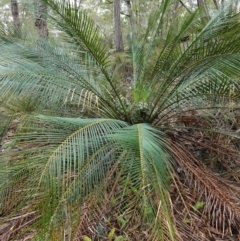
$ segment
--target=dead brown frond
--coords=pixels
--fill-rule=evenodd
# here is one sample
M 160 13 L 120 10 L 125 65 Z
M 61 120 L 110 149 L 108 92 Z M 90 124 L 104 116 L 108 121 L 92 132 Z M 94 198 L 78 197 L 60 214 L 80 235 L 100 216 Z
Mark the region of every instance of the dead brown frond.
M 34 211 L 26 213 L 26 209 L 22 210 L 22 213 L 18 213 L 18 214 L 8 219 L 3 219 L 5 220 L 0 219 L 1 224 L 0 227 L 0 240 L 3 241 L 17 240 L 21 241 L 25 241 L 30 240 L 34 237 L 35 233 L 35 230 L 29 230 L 29 226 L 34 222 L 35 222 L 37 218 Z
M 226 238 L 229 236 L 239 236 L 240 220 L 240 207 L 239 203 L 240 197 L 238 190 L 240 190 L 238 184 L 231 182 L 231 183 L 219 175 L 213 173 L 210 169 L 205 166 L 194 157 L 183 144 L 172 142 L 171 150 L 177 162 L 175 169 L 175 174 L 173 178 L 175 182 L 175 186 L 178 188 L 177 195 L 174 200 L 175 214 L 180 217 L 178 219 L 182 223 L 177 226 L 181 229 L 178 231 L 188 238 L 190 232 L 195 235 L 193 239 L 187 239 L 190 240 L 210 240 L 204 237 L 212 237 Z M 180 208 L 183 213 L 179 212 Z

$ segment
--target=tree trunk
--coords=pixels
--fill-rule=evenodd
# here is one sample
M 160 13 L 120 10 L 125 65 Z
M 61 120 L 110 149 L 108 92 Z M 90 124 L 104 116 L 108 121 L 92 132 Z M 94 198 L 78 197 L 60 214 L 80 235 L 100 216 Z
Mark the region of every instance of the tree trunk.
M 39 33 L 39 37 L 43 39 L 47 39 L 48 37 L 48 30 L 46 21 L 47 11 L 47 6 L 40 1 L 42 0 L 34 0 L 35 8 L 35 15 L 36 19 L 35 21 L 35 25 L 38 29 Z
M 74 5 L 75 9 L 79 9 L 80 8 L 81 0 L 74 0 Z
M 132 29 L 133 27 L 133 20 L 132 11 L 131 0 L 125 0 L 126 6 L 127 4 L 128 14 L 129 19 L 130 21 L 130 25 Z
M 179 1 L 184 8 L 190 13 L 191 13 L 191 10 L 180 0 Z M 177 1 L 176 6 L 178 3 Z M 192 4 L 192 2 L 189 3 Z M 191 8 L 192 10 L 192 5 Z
M 77 0 L 74 0 L 74 5 L 75 9 L 79 8 L 77 6 Z
M 214 6 L 215 4 L 216 9 L 219 9 L 218 4 L 216 0 L 213 0 Z
M 14 28 L 15 33 L 19 34 L 20 33 L 21 25 L 19 15 L 18 4 L 17 0 L 11 0 L 11 10 L 13 18 Z
M 197 0 L 197 5 L 200 6 L 203 4 L 204 4 L 204 0 Z
M 114 33 L 115 39 L 114 37 L 116 49 L 117 52 L 120 52 L 124 50 L 123 43 L 122 33 L 121 29 L 121 25 L 120 10 L 120 0 L 114 0 Z
M 208 18 L 209 20 L 210 18 L 210 16 L 207 8 L 206 1 L 204 0 L 197 0 L 197 4 L 200 9 L 200 11 L 202 11 L 203 16 Z

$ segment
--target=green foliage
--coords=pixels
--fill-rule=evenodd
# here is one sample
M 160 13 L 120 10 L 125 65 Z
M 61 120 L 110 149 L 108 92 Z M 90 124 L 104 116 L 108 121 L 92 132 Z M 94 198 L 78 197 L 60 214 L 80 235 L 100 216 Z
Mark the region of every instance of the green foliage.
M 83 241 L 92 241 L 92 239 L 86 236 L 83 236 Z
M 205 203 L 206 202 L 201 201 L 197 202 L 194 206 L 194 209 L 197 210 L 198 210 L 204 207 Z
M 70 1 L 50 0 L 43 0 L 49 7 L 49 20 L 53 26 L 61 31 L 57 40 L 42 41 L 33 41 L 31 34 L 19 40 L 10 35 L 2 27 L 0 38 L 0 97 L 5 106 L 10 106 L 17 114 L 25 117 L 12 139 L 14 145 L 10 151 L 0 155 L 0 210 L 3 222 L 8 222 L 14 216 L 29 215 L 29 219 L 23 221 L 24 225 L 10 234 L 18 238 L 36 230 L 33 240 L 63 240 L 67 237 L 71 240 L 79 236 L 87 241 L 103 237 L 112 240 L 124 240 L 128 233 L 133 239 L 136 230 L 141 230 L 141 235 L 147 234 L 148 240 L 180 240 L 169 192 L 173 179 L 181 172 L 195 182 L 191 190 L 195 193 L 202 187 L 206 194 L 211 194 L 206 181 L 201 179 L 196 159 L 189 154 L 188 146 L 176 137 L 180 132 L 184 136 L 189 129 L 189 123 L 183 126 L 183 114 L 195 110 L 220 108 L 237 98 L 233 96 L 230 101 L 230 86 L 238 87 L 240 74 L 239 66 L 240 56 L 239 13 L 223 7 L 206 22 L 198 10 L 191 13 L 182 10 L 172 15 L 174 0 L 163 0 L 158 8 L 151 13 L 144 34 L 133 31 L 130 49 L 126 56 L 115 56 L 115 63 L 109 52 L 98 28 L 84 10 L 76 11 Z M 219 189 L 215 188 L 215 197 L 208 199 L 202 193 L 201 201 L 194 206 L 196 210 L 201 208 L 217 217 L 218 210 L 207 203 L 222 200 Z M 190 122 L 192 130 L 200 130 L 204 133 L 219 132 L 223 130 L 214 130 L 202 121 L 199 128 L 194 121 Z M 232 208 L 230 201 L 225 209 L 225 203 L 219 208 L 228 214 L 230 226 L 235 216 L 230 213 L 235 210 L 237 219 L 239 210 Z M 119 74 L 126 62 L 129 66 L 127 75 Z M 218 221 L 212 224 L 225 229 L 221 215 Z M 185 138 L 191 141 L 196 144 L 194 138 Z M 186 169 L 178 171 L 181 164 Z M 187 41 L 182 41 L 188 35 Z

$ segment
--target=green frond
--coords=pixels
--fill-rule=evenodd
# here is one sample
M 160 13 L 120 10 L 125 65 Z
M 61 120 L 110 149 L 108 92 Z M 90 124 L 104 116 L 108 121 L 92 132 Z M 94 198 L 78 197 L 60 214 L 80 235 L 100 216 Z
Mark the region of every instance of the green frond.
M 114 167 L 120 170 L 119 184 L 123 189 L 118 198 L 125 197 L 129 191 L 133 192 L 131 199 L 119 203 L 119 207 L 123 216 L 127 215 L 129 208 L 135 205 L 130 223 L 134 221 L 134 210 L 143 214 L 143 221 L 146 225 L 155 224 L 152 228 L 153 235 L 161 235 L 169 237 L 169 240 L 174 240 L 175 234 L 171 213 L 169 213 L 168 181 L 168 164 L 171 158 L 169 154 L 166 139 L 163 134 L 148 125 L 142 124 L 132 126 L 120 121 L 108 119 L 81 119 L 39 116 L 28 120 L 26 127 L 22 126 L 16 140 L 21 151 L 16 157 L 12 152 L 10 161 L 5 170 L 6 180 L 1 187 L 1 193 L 6 193 L 9 187 L 15 189 L 14 183 L 22 180 L 28 191 L 23 199 L 16 199 L 15 205 L 20 208 L 28 202 L 30 211 L 35 209 L 40 216 L 38 222 L 42 230 L 39 235 L 43 240 L 50 238 L 56 227 L 61 229 L 64 234 L 64 226 L 60 226 L 66 222 L 66 211 L 72 218 L 69 222 L 75 227 L 74 223 L 80 221 L 77 213 L 81 212 L 81 207 L 91 193 L 100 188 L 105 178 L 110 178 L 110 171 Z M 12 213 L 6 206 L 8 205 L 5 194 L 1 198 L 6 212 Z M 20 153 L 25 156 L 24 160 L 19 160 Z M 160 224 L 163 229 L 158 229 Z M 102 201 L 100 196 L 98 202 Z
M 34 208 L 37 204 L 41 217 L 39 221 L 46 235 L 50 232 L 55 225 L 60 222 L 59 217 L 65 215 L 62 211 L 62 207 L 66 204 L 70 205 L 72 202 L 81 204 L 82 200 L 102 181 L 103 177 L 114 162 L 116 153 L 113 145 L 104 138 L 104 134 L 122 126 L 126 126 L 126 124 L 120 121 L 97 119 L 90 120 L 88 119 L 55 118 L 40 116 L 28 121 L 28 130 L 22 127 L 22 131 L 18 134 L 18 142 L 22 153 L 26 158 L 24 160 L 19 160 L 19 155 L 13 156 L 11 162 L 8 167 L 3 169 L 7 173 L 1 173 L 1 176 L 6 175 L 6 180 L 1 187 L 3 195 L 9 188 L 15 189 L 14 183 L 22 179 L 23 185 L 28 191 L 21 201 L 17 197 L 15 205 L 20 207 L 27 202 L 32 203 L 29 208 Z M 5 207 L 9 205 L 4 195 L 1 198 L 6 213 L 12 210 Z M 27 169 L 22 168 L 27 164 Z M 34 139 L 35 144 L 31 145 Z
M 121 101 L 119 94 L 116 89 L 113 82 L 112 77 L 107 70 L 109 59 L 108 60 L 107 49 L 103 44 L 103 40 L 101 34 L 99 30 L 96 26 L 93 20 L 83 11 L 74 9 L 73 4 L 68 0 L 63 2 L 59 0 L 43 0 L 51 9 L 54 13 L 49 15 L 50 18 L 55 26 L 69 36 L 66 38 L 67 42 L 72 43 L 78 47 L 80 51 L 84 51 L 90 56 L 92 61 L 99 67 L 100 71 L 109 85 L 111 90 L 119 101 L 124 111 L 125 111 L 125 107 Z
M 193 231 L 193 239 L 206 241 L 205 234 L 212 228 L 216 234 L 229 235 L 239 229 L 240 223 L 239 197 L 237 183 L 239 179 L 239 155 L 238 116 L 233 116 L 238 108 L 240 71 L 240 57 L 239 12 L 226 5 L 210 16 L 204 7 L 193 12 L 175 9 L 175 0 L 162 0 L 159 8 L 151 13 L 144 33 L 132 29 L 129 51 L 123 54 L 110 54 L 104 44 L 102 33 L 85 11 L 75 9 L 71 0 L 42 0 L 49 7 L 48 18 L 52 25 L 61 31 L 57 39 L 37 40 L 27 34 L 18 39 L 11 33 L 11 25 L 5 29 L 0 23 L 0 103 L 14 113 L 8 118 L 14 121 L 9 124 L 5 119 L 0 126 L 1 149 L 0 156 L 0 225 L 12 225 L 6 232 L 9 238 L 20 239 L 29 233 L 33 236 L 33 240 L 81 240 L 84 236 L 96 240 L 113 239 L 115 234 L 131 240 L 162 240 L 170 241 L 190 239 Z M 200 217 L 207 221 L 202 231 L 195 234 Z M 223 127 L 215 111 L 219 111 L 224 122 Z M 220 170 L 216 176 L 214 167 Z M 123 73 L 127 65 L 128 74 Z
M 177 88 L 186 84 L 188 86 L 197 85 L 203 77 L 206 78 L 210 85 L 214 86 L 214 82 L 218 81 L 218 76 L 237 79 L 239 76 L 238 65 L 239 51 L 238 53 L 239 36 L 236 32 L 238 27 L 235 23 L 239 17 L 238 13 L 229 18 L 228 12 L 224 9 L 222 12 L 218 12 L 199 33 L 192 34 L 188 31 L 189 39 L 186 44 L 180 42 L 180 37 L 185 35 L 176 35 L 177 37 L 170 39 L 170 42 L 165 49 L 165 54 L 159 56 L 155 73 L 152 77 L 153 79 L 156 77 L 156 81 L 152 81 L 157 86 L 155 98 L 152 99 L 153 107 L 150 115 L 153 115 L 151 121 L 156 118 L 157 114 L 161 112 L 168 99 L 175 95 L 183 90 Z M 199 21 L 196 14 L 195 18 L 191 18 L 188 22 L 189 26 L 182 25 L 183 29 L 190 29 Z M 225 32 L 226 26 L 230 26 L 230 32 Z M 173 92 L 168 92 L 174 85 L 175 87 Z M 218 90 L 217 92 L 211 91 L 217 95 L 221 95 Z M 229 85 L 233 83 L 230 79 Z M 202 94 L 200 90 L 198 94 Z M 181 27 L 179 31 L 181 32 Z
M 171 158 L 168 151 L 168 146 L 165 135 L 148 125 L 144 124 L 138 124 L 118 130 L 113 134 L 109 135 L 110 138 L 117 142 L 118 145 L 122 146 L 123 150 L 129 150 L 131 154 L 130 159 L 121 162 L 124 164 L 121 168 L 123 171 L 123 176 L 128 178 L 126 181 L 134 187 L 138 192 L 141 204 L 140 205 L 142 211 L 147 221 L 151 223 L 161 223 L 156 230 L 155 224 L 152 229 L 159 233 L 164 236 L 167 235 L 169 240 L 174 240 L 175 235 L 173 225 L 172 227 L 171 215 L 168 210 L 169 208 L 168 195 L 166 191 L 168 186 L 168 163 L 170 162 Z M 161 203 L 161 210 L 164 214 L 164 217 L 160 218 L 157 209 L 160 204 L 156 204 L 151 194 L 153 194 L 157 196 Z M 168 227 L 166 234 L 160 227 Z
M 104 77 L 98 71 L 96 65 L 88 57 L 87 53 L 81 52 L 81 58 L 70 52 L 68 48 L 57 48 L 50 43 L 35 48 L 34 44 L 26 46 L 24 42 L 18 43 L 2 44 L 1 64 L 0 68 L 1 100 L 7 102 L 13 99 L 34 95 L 30 98 L 36 98 L 40 104 L 44 104 L 48 108 L 53 105 L 59 106 L 59 108 L 69 105 L 73 107 L 76 106 L 79 108 L 78 114 L 84 110 L 94 111 L 101 116 L 104 109 L 102 105 L 107 106 L 109 110 L 105 112 L 105 116 L 108 112 L 109 117 L 119 117 L 114 108 L 109 99 L 103 98 L 106 94 L 102 86 L 107 85 L 106 81 L 104 81 Z M 108 98 L 113 98 L 109 94 Z M 12 61 L 14 58 L 14 64 Z M 96 77 L 97 72 L 98 76 Z
M 80 51 L 88 52 L 101 68 L 106 68 L 107 62 L 107 49 L 103 46 L 102 42 L 102 38 L 99 31 L 95 25 L 92 19 L 88 17 L 88 16 L 85 12 L 74 9 L 73 5 L 68 1 L 51 0 L 46 2 L 51 9 L 54 13 L 49 16 L 53 21 L 53 23 L 71 38 L 68 38 L 68 41 L 72 41 L 78 45 Z

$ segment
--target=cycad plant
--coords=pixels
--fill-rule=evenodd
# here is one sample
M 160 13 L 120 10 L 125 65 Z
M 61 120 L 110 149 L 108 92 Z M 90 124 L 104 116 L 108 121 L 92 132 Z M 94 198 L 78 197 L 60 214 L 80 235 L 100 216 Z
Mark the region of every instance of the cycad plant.
M 160 8 L 150 15 L 144 34 L 139 34 L 132 29 L 131 47 L 128 52 L 132 71 L 126 79 L 118 80 L 112 66 L 112 56 L 104 45 L 100 31 L 84 11 L 75 10 L 70 0 L 43 0 L 49 7 L 48 19 L 60 32 L 56 40 L 45 40 L 31 41 L 31 36 L 17 39 L 4 27 L 1 32 L 0 81 L 0 98 L 6 108 L 13 110 L 15 120 L 18 120 L 17 129 L 4 138 L 0 160 L 0 196 L 1 224 L 0 233 L 2 240 L 192 240 L 209 240 L 216 237 L 227 238 L 237 237 L 240 224 L 240 214 L 238 186 L 239 176 L 239 152 L 237 148 L 238 139 L 236 117 L 231 117 L 237 106 L 240 71 L 240 24 L 239 13 L 224 7 L 205 18 L 200 10 L 190 13 L 181 9 L 172 17 L 174 0 L 162 0 Z

